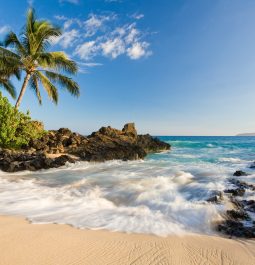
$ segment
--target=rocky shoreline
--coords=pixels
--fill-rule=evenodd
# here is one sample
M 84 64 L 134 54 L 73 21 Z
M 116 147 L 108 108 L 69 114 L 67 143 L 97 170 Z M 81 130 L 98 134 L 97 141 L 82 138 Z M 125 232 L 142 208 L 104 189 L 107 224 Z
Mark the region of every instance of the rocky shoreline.
M 78 160 L 85 161 L 101 162 L 109 160 L 133 160 L 142 159 L 149 153 L 154 152 L 158 152 L 166 150 L 170 150 L 170 145 L 161 141 L 157 138 L 153 137 L 148 134 L 144 135 L 138 135 L 134 123 L 127 123 L 121 131 L 110 127 L 103 127 L 97 131 L 88 136 L 84 136 L 73 132 L 66 128 L 62 128 L 58 130 L 53 130 L 49 131 L 39 139 L 30 141 L 29 145 L 24 147 L 20 150 L 0 149 L 0 170 L 7 172 L 15 172 L 25 170 L 35 171 L 42 169 L 56 168 L 65 165 L 67 162 L 74 163 Z
M 230 203 L 229 209 L 225 212 L 223 221 L 219 223 L 217 227 L 218 231 L 227 235 L 230 237 L 235 236 L 233 237 L 250 238 L 255 238 L 255 200 L 251 199 L 245 199 L 243 198 L 247 193 L 254 194 L 255 190 L 255 185 L 254 185 L 242 180 L 240 180 L 237 178 L 248 176 L 246 172 L 239 170 L 233 174 L 233 178 L 230 178 L 228 181 L 230 188 L 225 190 L 222 192 L 217 191 L 215 195 L 208 199 L 208 203 L 221 203 L 224 199 L 225 195 Z M 250 167 L 253 168 L 253 166 Z
M 77 161 L 86 161 L 101 162 L 109 160 L 133 160 L 142 159 L 149 153 L 170 150 L 171 146 L 148 134 L 144 135 L 138 135 L 133 122 L 125 125 L 123 129 L 119 130 L 109 127 L 103 127 L 97 131 L 88 136 L 84 136 L 73 132 L 66 128 L 48 131 L 44 136 L 39 139 L 30 141 L 29 145 L 24 147 L 20 150 L 16 150 L 0 149 L 0 170 L 7 172 L 16 172 L 24 170 L 34 171 L 44 169 L 57 168 L 63 166 L 67 163 L 74 163 Z M 224 200 L 229 203 L 228 208 L 223 215 L 223 220 L 217 224 L 217 230 L 221 233 L 228 235 L 230 237 L 255 238 L 255 200 L 249 199 L 246 195 L 254 194 L 255 190 L 255 186 L 244 179 L 250 174 L 238 169 L 228 181 L 228 189 L 221 191 L 215 191 L 207 201 L 208 203 L 221 204 Z M 255 163 L 249 167 L 255 170 Z

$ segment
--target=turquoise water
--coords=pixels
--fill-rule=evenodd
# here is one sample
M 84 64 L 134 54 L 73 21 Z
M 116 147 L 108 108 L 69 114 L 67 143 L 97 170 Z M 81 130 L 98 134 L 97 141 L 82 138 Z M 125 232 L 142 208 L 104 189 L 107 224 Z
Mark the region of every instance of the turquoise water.
M 248 162 L 255 160 L 255 137 L 234 137 L 230 136 L 226 137 L 208 136 L 194 136 L 190 137 L 184 136 L 183 137 L 177 136 L 165 136 L 163 137 L 159 137 L 160 139 L 169 143 L 172 145 L 172 149 L 175 152 L 169 153 L 169 157 L 165 157 L 166 159 L 170 158 L 185 163 L 193 162 L 197 159 L 197 162 L 202 162 L 220 164 L 223 162 L 234 162 L 233 166 L 235 166 L 235 163 Z M 157 159 L 156 155 L 151 157 Z
M 107 229 L 113 231 L 154 234 L 164 236 L 172 234 L 194 233 L 216 233 L 214 228 L 216 223 L 224 218 L 224 213 L 229 206 L 227 196 L 221 204 L 208 203 L 207 199 L 215 193 L 231 187 L 229 180 L 235 171 L 241 169 L 251 174 L 244 179 L 248 182 L 255 183 L 255 171 L 249 168 L 255 159 L 255 137 L 159 137 L 172 145 L 172 151 L 148 155 L 145 160 L 135 161 L 109 161 L 105 163 L 95 163 L 81 162 L 74 164 L 69 164 L 59 169 L 44 170 L 39 172 L 23 172 L 16 174 L 7 174 L 0 171 L 0 214 L 21 215 L 36 223 L 63 223 L 86 229 Z M 248 191 L 244 198 L 255 199 L 255 195 Z

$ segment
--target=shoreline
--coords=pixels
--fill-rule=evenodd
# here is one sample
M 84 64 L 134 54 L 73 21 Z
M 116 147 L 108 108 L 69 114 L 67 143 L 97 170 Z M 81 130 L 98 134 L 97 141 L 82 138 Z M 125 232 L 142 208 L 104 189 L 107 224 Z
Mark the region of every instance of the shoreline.
M 78 133 L 73 132 L 67 128 L 61 128 L 58 130 L 50 130 L 39 138 L 31 139 L 28 144 L 18 149 L 0 148 L 0 170 L 11 173 L 25 170 L 36 171 L 43 169 L 57 168 L 63 166 L 67 162 L 74 163 L 78 160 L 92 162 L 103 162 L 111 160 L 121 160 L 125 161 L 132 160 L 137 160 L 145 158 L 147 154 L 168 150 L 170 150 L 171 145 L 147 134 L 145 135 L 139 135 L 136 130 L 134 123 L 126 123 L 121 131 L 110 127 L 102 127 L 97 131 L 86 137 Z
M 0 265 L 5 264 L 25 265 L 56 264 L 122 264 L 178 264 L 182 265 L 197 264 L 240 264 L 244 265 L 255 264 L 255 240 L 228 239 L 223 237 L 193 234 L 177 236 L 159 237 L 154 235 L 136 234 L 129 234 L 104 230 L 92 230 L 78 229 L 68 225 L 60 224 L 32 224 L 23 217 L 0 215 L 0 245 L 1 249 L 0 258 Z

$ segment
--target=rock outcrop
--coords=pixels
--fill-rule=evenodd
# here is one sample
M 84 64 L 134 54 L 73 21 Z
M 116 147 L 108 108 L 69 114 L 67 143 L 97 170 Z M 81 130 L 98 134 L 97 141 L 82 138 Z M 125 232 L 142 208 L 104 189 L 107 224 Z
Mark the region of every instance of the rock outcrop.
M 237 177 L 242 176 L 247 176 L 247 173 L 241 170 L 237 170 L 233 175 L 234 176 L 239 176 Z
M 229 196 L 229 200 L 232 204 L 233 209 L 227 210 L 225 214 L 225 219 L 218 226 L 219 231 L 228 235 L 231 237 L 233 236 L 237 237 L 250 238 L 255 238 L 255 221 L 251 217 L 255 212 L 255 200 L 246 200 L 242 199 L 246 192 L 253 192 L 255 189 L 255 185 L 246 182 L 231 178 L 228 183 L 235 187 L 231 188 L 233 189 L 228 189 L 224 191 L 227 196 Z M 234 173 L 234 176 L 238 177 L 243 176 L 249 175 L 245 172 L 239 170 Z
M 66 162 L 73 163 L 76 161 L 70 156 L 66 155 L 62 155 L 55 158 L 50 158 L 48 157 L 44 154 L 27 154 L 29 153 L 19 151 L 19 152 L 15 151 L 1 150 L 0 153 L 0 169 L 6 172 L 15 172 L 25 170 L 34 171 L 42 169 L 57 168 L 66 164 Z
M 158 152 L 170 149 L 170 145 L 155 138 L 149 135 L 138 135 L 133 122 L 125 125 L 121 131 L 110 127 L 103 127 L 97 131 L 86 137 L 80 134 L 73 132 L 66 128 L 62 128 L 56 131 L 53 129 L 39 139 L 30 141 L 29 145 L 24 147 L 22 151 L 14 151 L 4 150 L 0 151 L 0 169 L 9 172 L 13 172 L 23 170 L 35 170 L 61 166 L 67 162 L 75 162 L 71 156 L 74 156 L 81 160 L 102 162 L 108 160 L 120 159 L 121 160 L 131 160 L 142 159 L 150 152 Z M 60 156 L 57 158 L 49 158 L 49 154 L 56 154 Z

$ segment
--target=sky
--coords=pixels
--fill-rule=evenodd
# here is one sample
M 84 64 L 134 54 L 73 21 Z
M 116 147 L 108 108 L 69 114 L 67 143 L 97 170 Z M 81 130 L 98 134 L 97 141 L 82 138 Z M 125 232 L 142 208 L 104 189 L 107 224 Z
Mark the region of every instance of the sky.
M 10 29 L 19 34 L 24 24 L 26 12 L 29 6 L 34 6 L 38 18 L 47 19 L 62 28 L 63 34 L 60 38 L 52 40 L 52 50 L 64 51 L 79 64 L 79 73 L 73 77 L 80 85 L 81 93 L 80 98 L 75 98 L 60 88 L 60 98 L 57 106 L 47 99 L 47 95 L 43 92 L 43 106 L 39 105 L 32 91 L 28 89 L 21 104 L 21 111 L 30 110 L 32 118 L 44 121 L 46 129 L 57 129 L 61 127 L 68 127 L 77 132 L 89 134 L 103 126 L 110 126 L 121 129 L 126 122 L 135 122 L 139 133 L 149 133 L 153 135 L 234 135 L 238 133 L 255 132 L 255 1 L 250 0 L 138 0 L 23 0 L 0 0 L 0 41 Z M 13 80 L 18 92 L 22 84 L 18 81 Z

